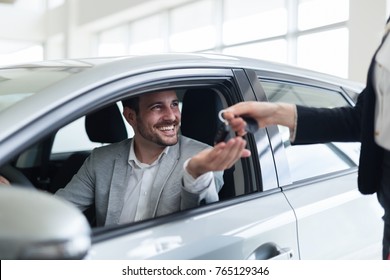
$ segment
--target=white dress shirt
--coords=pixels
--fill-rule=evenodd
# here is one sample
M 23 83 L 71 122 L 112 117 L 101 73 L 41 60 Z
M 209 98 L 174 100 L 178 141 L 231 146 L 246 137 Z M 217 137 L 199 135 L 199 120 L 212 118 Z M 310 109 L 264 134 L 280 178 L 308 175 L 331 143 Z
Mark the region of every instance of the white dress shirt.
M 390 150 L 390 39 L 388 35 L 378 52 L 375 58 L 374 79 L 374 84 L 376 95 L 375 122 L 375 140 L 378 145 L 386 149 L 386 150 Z M 388 25 L 386 29 L 388 30 Z
M 140 162 L 137 158 L 134 151 L 134 141 L 132 141 L 128 158 L 128 162 L 132 167 L 132 171 L 124 199 L 124 206 L 121 213 L 119 221 L 120 224 L 152 218 L 147 215 L 152 187 L 157 174 L 159 165 L 163 157 L 169 153 L 169 147 L 166 147 L 156 160 L 151 165 Z M 183 176 L 184 188 L 191 193 L 199 193 L 204 190 L 209 184 L 211 190 L 215 190 L 215 186 L 213 172 L 208 172 L 195 179 L 188 173 L 186 169 L 189 159 L 184 163 L 183 170 Z M 210 180 L 212 184 L 210 186 Z

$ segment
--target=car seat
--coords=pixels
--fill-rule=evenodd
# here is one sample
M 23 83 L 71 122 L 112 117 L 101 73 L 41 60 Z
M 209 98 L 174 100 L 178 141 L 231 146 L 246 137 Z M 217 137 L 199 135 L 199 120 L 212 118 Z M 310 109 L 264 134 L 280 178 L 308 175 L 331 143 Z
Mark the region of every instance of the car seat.
M 88 137 L 92 142 L 105 144 L 109 144 L 121 141 L 127 139 L 128 135 L 121 113 L 117 105 L 115 103 L 85 116 L 85 127 Z M 65 161 L 52 180 L 50 191 L 54 193 L 57 190 L 66 186 L 66 185 L 77 172 L 88 156 L 89 156 L 90 152 L 83 151 L 79 152 L 76 152 L 70 155 Z
M 85 126 L 86 132 L 90 141 L 103 144 L 109 144 L 122 141 L 128 138 L 127 130 L 118 107 L 115 103 L 85 116 Z M 66 186 L 67 184 L 77 172 L 86 159 L 90 154 L 90 152 L 81 151 L 83 152 L 76 152 L 69 156 L 53 178 L 50 191 L 54 193 L 57 190 Z M 96 226 L 96 221 L 95 206 L 91 205 L 84 213 L 91 226 Z
M 183 135 L 207 144 L 214 147 L 214 141 L 215 135 L 221 123 L 218 117 L 219 111 L 223 109 L 222 100 L 214 90 L 205 88 L 200 88 L 198 89 L 190 89 L 185 92 L 183 99 L 181 122 L 181 133 Z M 223 175 L 224 181 L 224 185 L 219 193 L 219 197 L 221 200 L 227 198 L 235 196 L 234 179 L 233 173 L 235 169 L 234 166 L 229 169 L 225 170 Z

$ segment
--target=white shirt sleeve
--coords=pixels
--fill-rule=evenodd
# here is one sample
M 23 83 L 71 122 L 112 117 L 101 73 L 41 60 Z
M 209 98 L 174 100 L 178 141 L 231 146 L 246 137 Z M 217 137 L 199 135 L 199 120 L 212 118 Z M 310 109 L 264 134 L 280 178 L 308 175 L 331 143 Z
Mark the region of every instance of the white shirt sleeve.
M 196 179 L 192 177 L 187 170 L 187 166 L 190 159 L 187 159 L 185 162 L 183 167 L 184 171 L 183 177 L 184 187 L 188 192 L 195 193 L 199 193 L 206 189 L 206 188 L 211 187 L 216 184 L 214 182 L 214 179 L 213 172 L 208 172 L 202 175 L 197 178 Z M 214 187 L 215 190 L 215 185 Z
M 296 136 L 297 123 L 298 121 L 297 108 L 298 107 L 294 106 L 294 126 L 291 130 L 290 128 L 290 139 L 289 139 L 292 144 L 295 140 Z

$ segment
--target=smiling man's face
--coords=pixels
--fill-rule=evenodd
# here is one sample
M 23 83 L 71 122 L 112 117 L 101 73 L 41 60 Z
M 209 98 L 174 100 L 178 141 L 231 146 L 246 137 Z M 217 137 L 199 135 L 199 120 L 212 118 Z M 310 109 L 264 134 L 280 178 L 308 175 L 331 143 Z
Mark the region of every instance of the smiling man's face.
M 162 147 L 175 145 L 178 141 L 179 126 L 181 119 L 181 114 L 179 108 L 179 102 L 175 91 L 170 90 L 155 93 L 142 95 L 139 99 L 139 112 L 137 115 L 132 109 L 134 116 L 130 124 L 132 125 L 135 132 L 136 141 L 153 143 Z

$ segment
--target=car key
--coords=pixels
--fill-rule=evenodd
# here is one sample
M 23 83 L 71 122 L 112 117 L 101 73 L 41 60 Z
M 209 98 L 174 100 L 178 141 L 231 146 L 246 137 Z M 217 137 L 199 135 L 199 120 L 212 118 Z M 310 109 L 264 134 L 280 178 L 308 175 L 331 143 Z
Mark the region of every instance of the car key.
M 225 142 L 228 140 L 231 128 L 227 120 L 225 118 L 224 120 L 223 114 L 225 110 L 221 110 L 218 114 L 219 120 L 222 122 L 218 129 L 214 138 L 214 145 L 223 141 Z
M 247 124 L 245 128 L 246 131 L 250 133 L 256 133 L 256 132 L 258 129 L 259 128 L 258 123 L 254 118 L 248 117 L 242 117 Z
M 217 144 L 223 141 L 227 142 L 226 141 L 229 135 L 230 130 L 230 126 L 224 121 L 218 128 L 217 132 L 214 139 L 214 144 Z
M 226 142 L 228 138 L 230 130 L 230 126 L 227 121 L 223 118 L 223 114 L 224 110 L 221 110 L 218 115 L 222 123 L 219 127 L 215 136 L 214 140 L 214 144 L 224 141 Z M 256 120 L 250 117 L 242 117 L 247 124 L 245 128 L 246 131 L 250 133 L 255 133 L 258 129 L 259 128 L 258 124 Z

